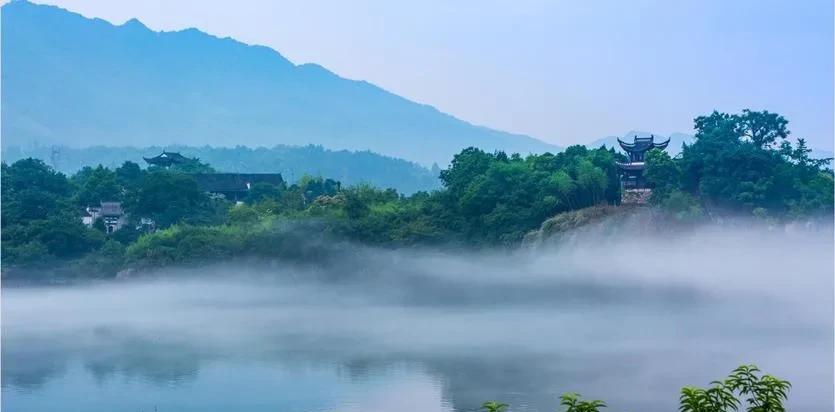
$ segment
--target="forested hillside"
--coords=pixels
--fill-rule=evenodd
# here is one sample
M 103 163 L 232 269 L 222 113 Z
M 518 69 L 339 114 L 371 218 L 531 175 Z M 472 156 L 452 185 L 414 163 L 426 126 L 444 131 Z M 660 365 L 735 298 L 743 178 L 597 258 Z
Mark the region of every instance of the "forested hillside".
M 461 151 L 440 175 L 443 189 L 404 196 L 393 189 L 382 189 L 367 184 L 343 185 L 331 178 L 305 176 L 288 185 L 254 184 L 242 205 L 201 192 L 188 170 L 144 169 L 129 161 L 115 168 L 87 167 L 68 178 L 35 158 L 2 165 L 2 225 L 4 268 L 46 265 L 71 260 L 88 272 L 111 276 L 117 268 L 163 266 L 241 257 L 295 259 L 312 258 L 337 239 L 388 247 L 415 245 L 515 246 L 536 229 L 545 234 L 555 228 L 576 226 L 575 222 L 551 216 L 594 206 L 619 204 L 621 192 L 615 161 L 626 160 L 612 149 L 571 146 L 561 153 L 523 156 L 470 148 Z M 696 141 L 674 159 L 656 148 L 648 154 L 646 176 L 655 185 L 651 202 L 665 219 L 654 222 L 662 226 L 673 221 L 684 225 L 730 216 L 746 216 L 770 225 L 801 219 L 831 219 L 833 210 L 833 173 L 824 160 L 811 159 L 802 139 L 790 144 L 786 119 L 774 113 L 745 111 L 739 114 L 712 113 L 695 119 Z M 81 224 L 80 210 L 103 201 L 122 201 L 131 223 L 114 233 L 105 233 L 101 225 L 89 228 Z M 138 224 L 142 217 L 156 221 L 155 231 L 143 230 Z M 596 212 L 572 215 L 576 222 L 596 219 Z
M 394 188 L 400 193 L 411 194 L 417 191 L 427 191 L 440 188 L 438 177 L 440 169 L 431 170 L 414 163 L 365 151 L 329 150 L 319 146 L 277 146 L 269 148 L 225 147 L 193 147 L 172 145 L 164 147 L 159 146 L 145 147 L 115 147 L 97 146 L 85 148 L 76 148 L 64 146 L 43 146 L 26 149 L 18 147 L 5 148 L 2 153 L 3 160 L 8 163 L 29 157 L 43 160 L 57 171 L 70 175 L 77 172 L 86 166 L 102 165 L 114 170 L 128 160 L 145 167 L 144 157 L 152 157 L 160 154 L 163 150 L 179 152 L 185 156 L 198 159 L 211 165 L 213 169 L 219 172 L 250 173 L 281 173 L 285 179 L 292 182 L 305 175 L 330 177 L 347 185 L 366 183 L 382 188 Z

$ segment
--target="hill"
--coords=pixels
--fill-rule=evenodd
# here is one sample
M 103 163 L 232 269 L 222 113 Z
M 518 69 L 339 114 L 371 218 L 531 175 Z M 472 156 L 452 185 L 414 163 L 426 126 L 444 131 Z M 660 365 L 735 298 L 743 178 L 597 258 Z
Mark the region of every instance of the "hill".
M 316 64 L 296 65 L 271 48 L 248 45 L 229 38 L 218 38 L 194 29 L 171 32 L 154 32 L 135 19 L 118 26 L 99 19 L 92 19 L 55 7 L 16 0 L 2 6 L 2 126 L 3 144 L 25 147 L 36 144 L 81 147 L 97 145 L 122 146 L 172 145 L 261 146 L 316 144 L 335 149 L 366 150 L 427 164 L 446 164 L 454 154 L 468 146 L 519 153 L 555 151 L 559 148 L 533 138 L 473 125 L 425 105 L 410 101 L 367 82 L 345 79 Z

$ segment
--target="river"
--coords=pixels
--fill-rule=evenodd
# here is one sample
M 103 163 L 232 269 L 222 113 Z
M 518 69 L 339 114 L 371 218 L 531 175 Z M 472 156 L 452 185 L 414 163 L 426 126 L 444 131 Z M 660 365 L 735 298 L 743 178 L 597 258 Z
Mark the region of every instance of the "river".
M 652 237 L 587 235 L 563 244 L 521 251 L 356 250 L 348 260 L 325 266 L 253 265 L 239 262 L 189 269 L 167 269 L 129 280 L 55 286 L 5 287 L 2 292 L 2 411 L 282 411 L 286 412 L 469 411 L 494 398 L 511 404 L 513 411 L 558 411 L 558 394 L 570 391 L 606 401 L 611 411 L 675 411 L 681 386 L 706 385 L 742 363 L 756 363 L 762 370 L 793 382 L 789 403 L 791 411 L 830 411 L 833 407 L 833 248 L 831 229 L 797 233 L 761 229 L 725 229 L 710 227 L 678 235 Z

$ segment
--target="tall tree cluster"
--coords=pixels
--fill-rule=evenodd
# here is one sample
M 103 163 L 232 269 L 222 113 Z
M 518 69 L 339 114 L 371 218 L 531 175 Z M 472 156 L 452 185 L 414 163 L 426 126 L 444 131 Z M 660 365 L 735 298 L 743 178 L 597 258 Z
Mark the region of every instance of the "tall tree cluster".
M 680 209 L 683 204 L 776 217 L 798 217 L 813 214 L 831 214 L 833 209 L 833 170 L 825 169 L 829 159 L 811 159 L 804 139 L 797 139 L 793 145 L 789 139 L 788 120 L 775 113 L 745 110 L 737 115 L 717 112 L 695 118 L 696 143 L 684 146 L 681 155 L 676 160 L 661 152 L 650 153 L 647 160 L 647 178 L 656 185 L 654 201 L 661 204 L 673 203 Z

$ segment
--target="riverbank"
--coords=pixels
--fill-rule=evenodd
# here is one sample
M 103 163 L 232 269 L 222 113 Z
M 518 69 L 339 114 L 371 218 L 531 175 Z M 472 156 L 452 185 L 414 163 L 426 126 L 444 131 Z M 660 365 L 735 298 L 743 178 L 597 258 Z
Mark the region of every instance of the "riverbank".
M 722 231 L 749 230 L 753 228 L 762 233 L 792 234 L 800 237 L 821 232 L 833 233 L 832 219 L 820 218 L 783 222 L 715 213 L 700 220 L 683 221 L 674 214 L 656 207 L 620 206 L 603 205 L 558 214 L 544 221 L 537 230 L 531 231 L 520 242 L 498 246 L 475 245 L 458 242 L 417 244 L 409 245 L 369 243 L 356 240 L 335 229 L 333 223 L 325 220 L 309 221 L 264 221 L 244 226 L 176 226 L 145 235 L 126 247 L 111 243 L 101 251 L 76 260 L 60 261 L 47 261 L 25 266 L 2 265 L 2 280 L 5 286 L 30 285 L 55 285 L 140 278 L 155 273 L 216 265 L 221 263 L 244 268 L 304 268 L 312 270 L 328 270 L 339 266 L 356 268 L 376 261 L 380 255 L 379 251 L 388 251 L 393 254 L 421 255 L 454 251 L 475 256 L 511 255 L 541 249 L 553 254 L 574 247 L 579 243 L 590 244 L 588 239 L 595 239 L 599 247 L 627 242 L 631 239 L 656 239 L 660 241 L 685 237 L 703 230 Z M 400 264 L 396 259 L 387 263 L 393 266 Z

